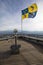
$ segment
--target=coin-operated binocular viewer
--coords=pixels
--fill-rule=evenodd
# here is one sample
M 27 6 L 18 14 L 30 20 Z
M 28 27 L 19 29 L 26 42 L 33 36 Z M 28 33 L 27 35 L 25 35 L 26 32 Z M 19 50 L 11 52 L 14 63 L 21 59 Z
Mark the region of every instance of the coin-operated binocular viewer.
M 14 54 L 19 54 L 20 53 L 20 49 L 21 45 L 18 45 L 17 42 L 17 32 L 18 32 L 16 28 L 14 31 L 14 32 L 15 44 L 11 46 L 11 53 Z

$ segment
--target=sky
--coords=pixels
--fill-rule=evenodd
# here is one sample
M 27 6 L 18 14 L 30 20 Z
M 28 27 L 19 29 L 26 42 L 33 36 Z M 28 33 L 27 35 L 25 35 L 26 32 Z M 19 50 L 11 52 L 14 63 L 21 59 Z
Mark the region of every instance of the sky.
M 0 31 L 7 30 L 12 30 L 16 29 L 21 30 L 21 21 L 22 21 L 22 30 L 29 31 L 43 31 L 43 0 L 38 1 L 40 0 L 0 0 Z M 36 17 L 32 18 L 26 18 L 28 19 L 21 20 L 21 9 L 22 10 L 28 7 L 32 4 L 35 3 L 36 3 L 38 7 L 38 11 L 37 12 Z

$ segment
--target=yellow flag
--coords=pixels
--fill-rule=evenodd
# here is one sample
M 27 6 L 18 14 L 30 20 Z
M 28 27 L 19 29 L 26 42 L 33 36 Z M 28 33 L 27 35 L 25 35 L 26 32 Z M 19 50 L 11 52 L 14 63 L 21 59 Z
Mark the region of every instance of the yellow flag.
M 31 13 L 36 12 L 38 8 L 37 7 L 36 3 L 32 4 L 29 8 L 28 6 L 28 11 Z
M 36 3 L 33 4 L 27 8 L 23 10 L 22 11 L 22 19 L 29 18 L 34 18 L 36 15 L 38 8 Z
M 27 13 L 23 15 L 22 14 L 22 19 L 28 18 L 29 14 Z

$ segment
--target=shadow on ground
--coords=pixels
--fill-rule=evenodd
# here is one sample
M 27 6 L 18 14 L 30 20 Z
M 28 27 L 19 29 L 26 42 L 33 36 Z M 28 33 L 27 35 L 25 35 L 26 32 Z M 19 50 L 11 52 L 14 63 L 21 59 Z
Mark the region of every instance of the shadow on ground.
M 39 44 L 39 42 L 35 42 L 25 38 L 26 39 L 22 38 L 18 38 L 18 40 L 22 40 L 29 43 L 29 41 L 31 45 L 32 44 L 36 49 L 37 47 L 37 50 L 43 54 L 43 45 Z
M 9 51 L 1 52 L 0 53 L 0 59 L 2 59 L 9 58 L 12 54 L 11 55 L 11 50 L 7 50 Z
M 10 50 L 8 50 L 4 52 L 0 52 L 0 59 L 4 59 L 8 58 L 12 55 L 16 55 L 20 53 L 19 50 L 20 49 L 14 49 L 16 50 L 12 49 Z

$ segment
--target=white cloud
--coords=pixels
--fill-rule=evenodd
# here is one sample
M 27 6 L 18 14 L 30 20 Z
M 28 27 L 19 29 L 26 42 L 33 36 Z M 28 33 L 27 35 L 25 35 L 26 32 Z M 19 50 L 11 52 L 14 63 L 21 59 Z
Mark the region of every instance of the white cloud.
M 13 11 L 13 14 L 8 11 L 7 11 L 8 8 L 7 7 L 8 7 L 8 3 L 6 7 L 4 3 L 2 3 L 2 7 L 1 7 L 1 13 L 3 13 L 3 15 L 2 18 L 0 19 L 0 22 L 1 24 L 0 24 L 0 30 L 10 30 L 11 29 L 17 28 L 19 30 L 21 29 L 21 9 L 22 7 L 20 9 L 18 12 L 15 12 Z M 38 11 L 37 14 L 35 18 L 28 18 L 28 19 L 25 19 L 22 21 L 22 30 L 27 30 L 27 31 L 43 31 L 43 1 L 40 0 L 40 1 L 39 0 L 37 1 L 37 0 L 34 0 L 35 1 L 29 2 L 29 4 L 31 4 L 34 3 L 36 1 L 38 7 Z M 23 8 L 28 6 L 28 3 L 26 5 L 24 3 Z M 12 10 L 10 6 L 9 7 L 11 9 L 12 12 Z M 26 6 L 27 5 L 27 6 Z M 18 8 L 19 8 L 19 7 Z
M 38 11 L 36 17 L 34 18 L 29 19 L 29 18 L 23 21 L 23 30 L 34 31 L 43 31 L 43 2 L 39 1 L 37 2 L 36 2 L 38 7 Z

